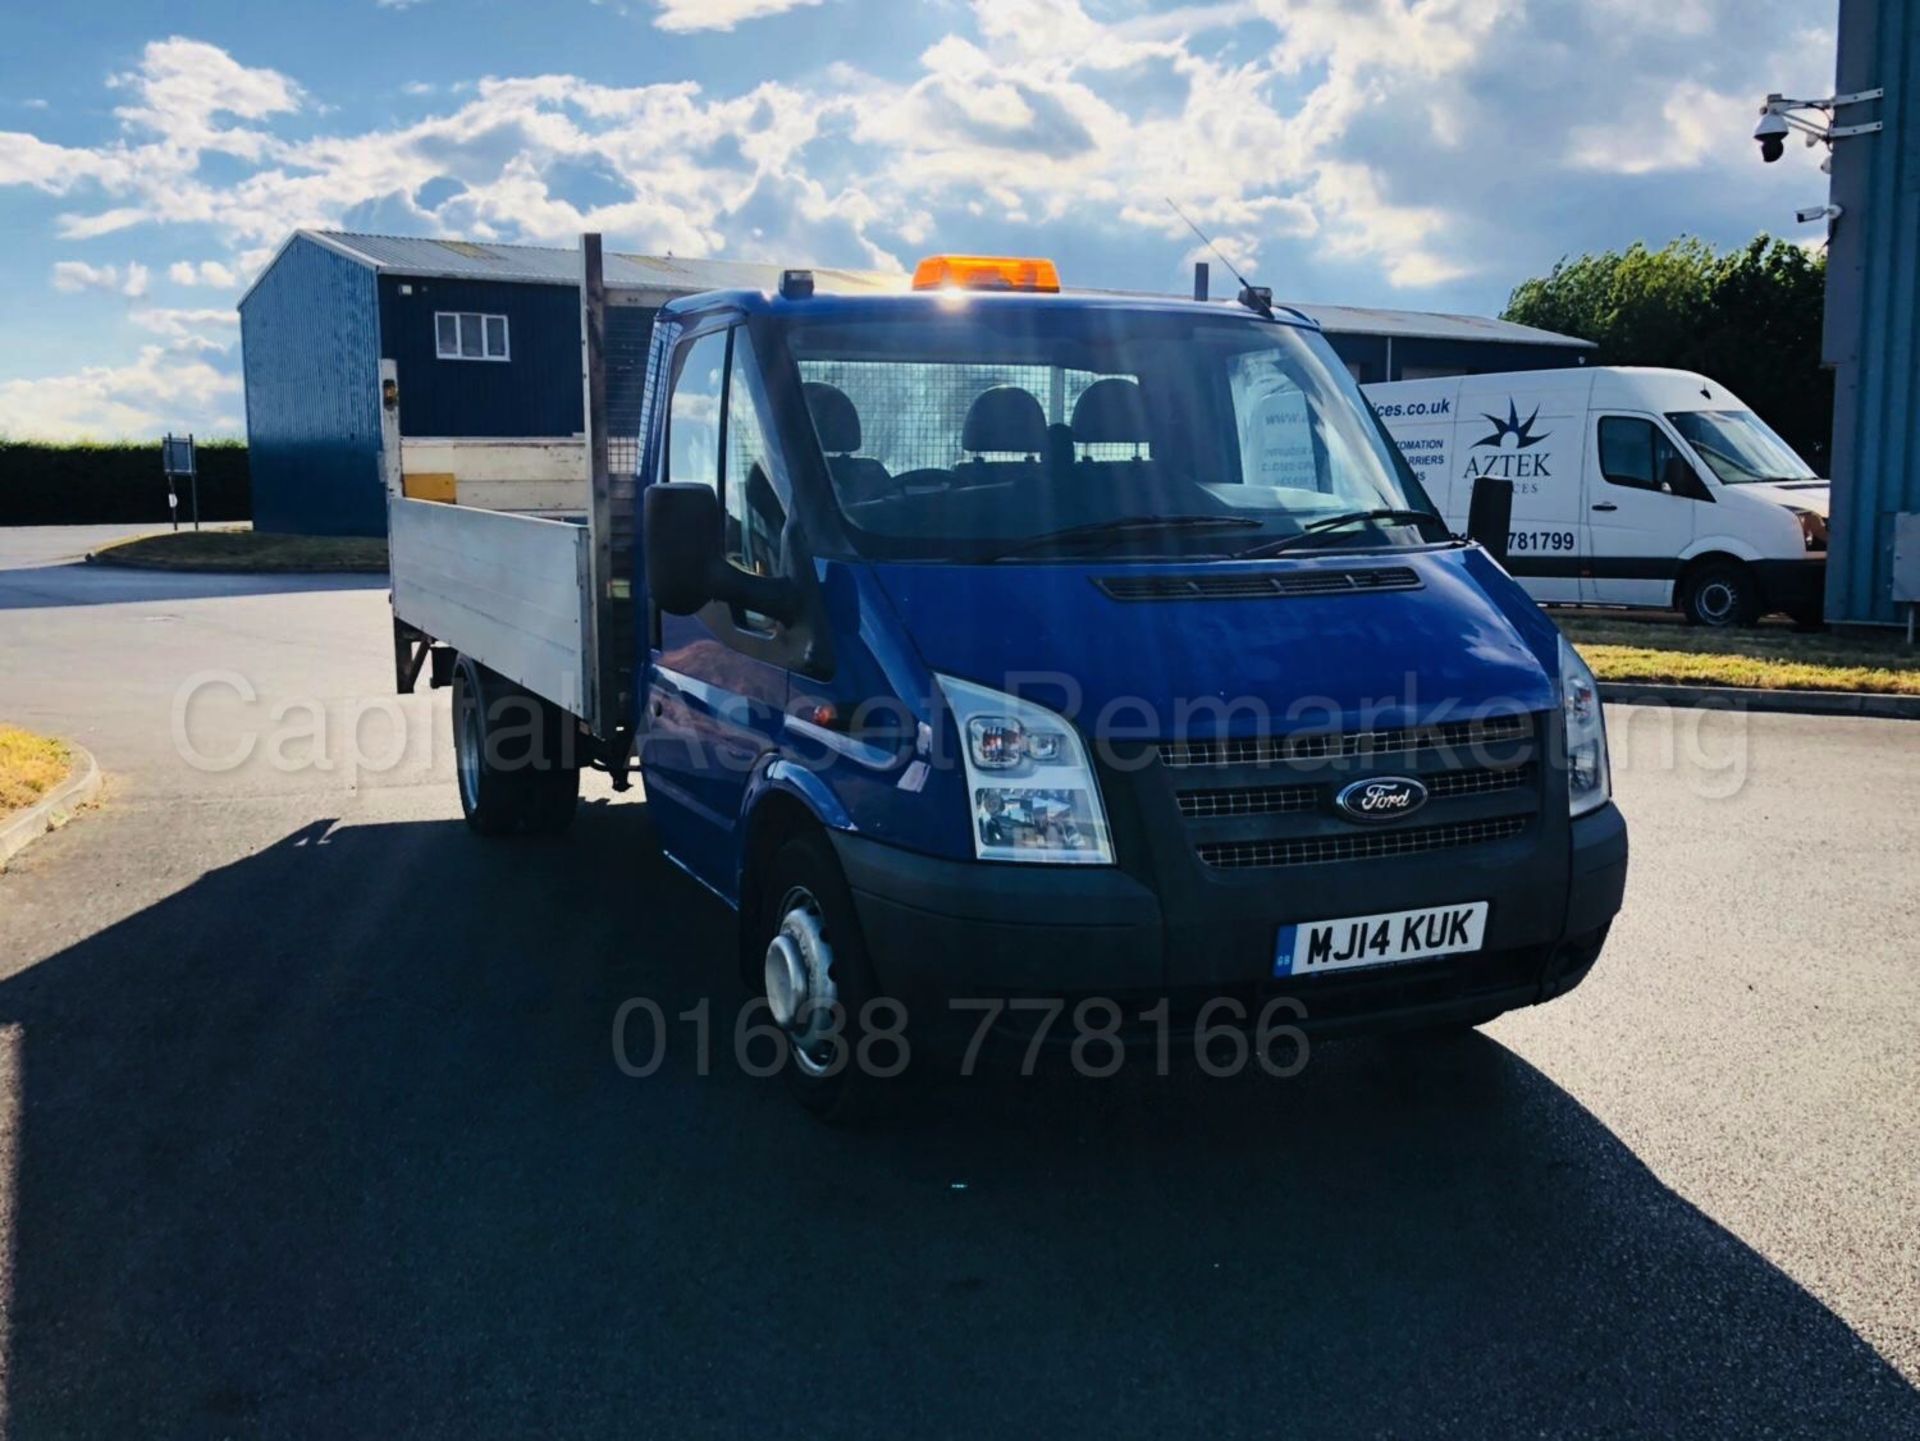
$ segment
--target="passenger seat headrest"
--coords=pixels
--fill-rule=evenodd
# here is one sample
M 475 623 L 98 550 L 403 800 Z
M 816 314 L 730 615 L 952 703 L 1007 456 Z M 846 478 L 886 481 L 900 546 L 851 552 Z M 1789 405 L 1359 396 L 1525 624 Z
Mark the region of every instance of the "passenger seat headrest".
M 1143 444 L 1150 440 L 1148 421 L 1141 390 L 1137 383 L 1128 379 L 1110 377 L 1095 382 L 1082 393 L 1074 406 L 1071 424 L 1073 439 L 1078 444 L 1110 443 Z
M 1029 392 L 1017 386 L 1002 386 L 985 391 L 972 402 L 963 424 L 962 447 L 967 452 L 1011 452 L 1036 455 L 1045 449 L 1047 426 L 1045 414 L 1039 401 Z
M 859 414 L 849 397 L 835 386 L 822 382 L 804 382 L 803 395 L 814 424 L 823 451 L 829 454 L 849 454 L 860 449 L 862 442 L 862 432 Z

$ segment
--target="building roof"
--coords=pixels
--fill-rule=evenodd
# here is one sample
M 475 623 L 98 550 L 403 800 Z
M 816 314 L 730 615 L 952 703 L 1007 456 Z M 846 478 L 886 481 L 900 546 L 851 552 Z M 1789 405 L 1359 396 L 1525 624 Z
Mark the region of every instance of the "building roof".
M 578 249 L 300 229 L 288 241 L 300 236 L 381 273 L 410 277 L 576 285 L 582 272 Z M 784 267 L 765 263 L 636 255 L 608 251 L 603 254 L 603 273 L 609 286 L 694 294 L 717 289 L 770 289 L 776 287 Z M 815 273 L 823 287 L 841 291 L 899 290 L 907 278 L 891 273 L 815 267 Z M 279 258 L 277 252 L 262 274 Z
M 378 272 L 397 276 L 574 285 L 580 278 L 578 249 L 300 229 L 281 248 L 301 236 Z M 1331 333 L 1520 344 L 1584 350 L 1595 349 L 1593 342 L 1488 317 L 1287 302 Z M 678 296 L 727 289 L 775 290 L 784 266 L 763 263 L 639 255 L 606 251 L 602 261 L 608 286 L 655 290 Z M 823 290 L 843 293 L 899 291 L 908 283 L 904 274 L 813 266 L 817 282 Z M 278 252 L 262 271 L 263 276 L 279 258 Z
M 1544 329 L 1488 317 L 1430 312 L 1394 310 L 1328 304 L 1289 302 L 1294 308 L 1317 320 L 1325 331 L 1343 334 L 1538 345 L 1583 350 L 1597 349 L 1595 342 Z

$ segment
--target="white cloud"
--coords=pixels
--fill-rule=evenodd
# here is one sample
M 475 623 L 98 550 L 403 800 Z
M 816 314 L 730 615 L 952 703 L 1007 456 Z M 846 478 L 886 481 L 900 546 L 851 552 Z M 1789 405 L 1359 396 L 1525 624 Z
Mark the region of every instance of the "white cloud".
M 1624 93 L 1618 111 L 1602 120 L 1574 127 L 1567 136 L 1566 163 L 1580 169 L 1630 176 L 1700 169 L 1715 162 L 1729 168 L 1752 164 L 1751 129 L 1764 93 L 1747 85 L 1732 91 L 1696 81 L 1656 76 Z M 1831 31 L 1798 27 L 1755 70 L 1775 83 L 1805 67 L 1807 55 L 1832 55 L 1837 39 Z M 1696 0 L 1679 11 L 1675 21 L 1697 33 L 1706 27 L 1704 0 Z M 1608 0 L 1634 14 L 1652 0 Z
M 174 285 L 233 291 L 295 227 L 363 225 L 409 233 L 562 244 L 593 228 L 623 249 L 893 267 L 957 229 L 1026 246 L 1039 228 L 1112 266 L 1089 281 L 1139 284 L 1143 264 L 1168 277 L 1192 238 L 1164 201 L 1174 198 L 1241 264 L 1286 293 L 1298 272 L 1403 292 L 1413 304 L 1436 287 L 1475 285 L 1492 294 L 1563 253 L 1631 239 L 1637 225 L 1710 234 L 1717 215 L 1749 234 L 1773 217 L 1753 199 L 1778 194 L 1785 167 L 1760 168 L 1749 151 L 1750 109 L 1766 89 L 1819 87 L 1833 37 L 1808 27 L 1802 0 L 1598 0 L 1580 7 L 1511 0 L 1209 0 L 1154 9 L 1132 0 L 947 0 L 948 31 L 887 77 L 846 64 L 734 93 L 685 80 L 620 87 L 560 73 L 408 85 L 410 120 L 351 123 L 286 76 L 183 36 L 153 42 L 117 87 L 119 131 L 89 146 L 0 131 L 0 182 L 60 198 L 57 235 L 76 241 L 163 225 L 193 226 L 232 258 L 168 264 Z M 649 13 L 663 30 L 723 29 L 823 0 L 656 0 Z M 145 269 L 60 261 L 53 282 L 65 290 L 143 293 Z M 153 318 L 175 345 L 218 343 L 218 329 Z
M 116 290 L 120 283 L 118 268 L 113 266 L 97 267 L 82 261 L 63 261 L 55 263 L 52 269 L 52 284 L 57 291 L 72 293 L 88 289 Z
M 88 439 L 150 438 L 171 427 L 210 434 L 239 432 L 240 377 L 199 358 L 158 345 L 142 346 L 136 359 L 123 366 L 88 367 L 68 375 L 0 381 L 0 434 L 14 438 L 65 441 Z
M 133 324 L 174 343 L 176 349 L 223 352 L 229 350 L 237 337 L 238 318 L 237 311 L 211 308 L 177 308 L 150 307 L 131 310 L 128 317 Z
M 168 267 L 168 277 L 174 284 L 185 287 L 200 286 L 229 289 L 237 287 L 239 282 L 236 274 L 231 268 L 220 262 L 208 260 L 197 264 L 187 261 L 176 261 Z
M 802 258 L 898 265 L 897 251 L 935 232 L 942 210 L 1020 226 L 1068 222 L 1185 246 L 1187 233 L 1163 202 L 1172 195 L 1237 256 L 1254 264 L 1278 242 L 1324 236 L 1327 253 L 1414 291 L 1471 274 L 1504 253 L 1487 245 L 1490 202 L 1564 168 L 1637 175 L 1714 158 L 1739 86 L 1682 79 L 1645 61 L 1664 9 L 1652 0 L 1607 0 L 1603 11 L 1540 18 L 1517 0 L 1229 0 L 1103 20 L 1079 0 L 971 0 L 972 34 L 957 29 L 922 52 L 917 76 L 895 83 L 840 65 L 807 87 L 767 82 L 741 96 L 711 96 L 691 82 L 616 87 L 561 74 L 485 80 L 455 105 L 411 123 L 290 141 L 266 124 L 310 104 L 296 81 L 185 37 L 154 42 L 119 85 L 131 93 L 119 114 L 131 138 L 88 149 L 0 134 L 0 179 L 80 200 L 58 222 L 65 237 L 89 239 L 151 222 L 210 225 L 241 253 L 258 254 L 299 225 L 342 225 L 356 208 L 378 206 L 383 227 L 488 239 L 565 242 L 584 228 L 601 228 L 625 245 L 697 256 L 795 244 Z M 793 7 L 797 0 L 660 0 L 655 21 L 666 28 L 719 28 Z M 1568 85 L 1586 45 L 1615 46 L 1654 95 L 1624 106 L 1618 87 Z M 1674 0 L 1675 23 L 1717 38 L 1732 22 L 1731 0 Z M 621 194 L 589 204 L 574 200 L 564 177 L 583 169 L 605 177 Z M 209 151 L 251 164 L 240 181 L 213 184 L 199 167 Z M 1215 31 L 1265 22 L 1268 48 L 1220 48 Z M 1490 167 L 1479 136 L 1523 135 Z M 1147 77 L 1157 88 L 1155 105 L 1134 103 L 1124 87 Z M 775 224 L 766 211 L 772 195 L 791 197 L 796 210 Z M 1546 118 L 1530 132 L 1514 116 L 1528 104 Z
M 112 84 L 132 91 L 135 103 L 115 111 L 125 123 L 153 131 L 183 149 L 222 150 L 248 158 L 259 155 L 264 137 L 256 130 L 222 127 L 214 123 L 222 114 L 254 122 L 301 108 L 302 92 L 294 82 L 274 70 L 242 66 L 225 51 L 211 44 L 175 36 L 146 46 L 138 70 L 114 78 Z
M 106 291 L 134 298 L 145 295 L 151 273 L 146 266 L 137 262 L 130 263 L 123 267 L 114 265 L 95 266 L 86 261 L 56 261 L 52 268 L 52 285 L 55 290 L 65 293 L 75 293 L 88 290 Z
M 820 4 L 822 0 L 655 0 L 659 12 L 653 24 L 664 31 L 685 32 L 701 30 L 731 30 L 738 24 L 808 6 Z

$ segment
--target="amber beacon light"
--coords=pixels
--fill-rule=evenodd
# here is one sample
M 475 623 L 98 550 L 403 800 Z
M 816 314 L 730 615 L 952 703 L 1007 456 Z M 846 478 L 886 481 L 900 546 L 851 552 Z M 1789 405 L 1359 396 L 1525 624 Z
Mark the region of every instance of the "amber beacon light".
M 954 255 L 937 255 L 922 259 L 915 270 L 913 285 L 916 290 L 950 288 L 1010 291 L 1059 292 L 1060 282 L 1057 267 L 1048 259 Z

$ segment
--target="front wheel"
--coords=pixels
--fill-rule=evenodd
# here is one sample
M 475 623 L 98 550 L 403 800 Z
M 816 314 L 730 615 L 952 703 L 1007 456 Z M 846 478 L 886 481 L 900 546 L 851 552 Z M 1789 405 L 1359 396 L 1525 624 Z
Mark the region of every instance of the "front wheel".
M 1679 601 L 1684 618 L 1691 624 L 1720 628 L 1754 625 L 1760 613 L 1757 581 L 1749 567 L 1734 561 L 1714 561 L 1700 566 L 1689 578 Z
M 805 1109 L 830 1123 L 847 1124 L 873 1117 L 900 1088 L 912 1061 L 906 1014 L 900 1003 L 879 995 L 849 890 L 827 837 L 816 832 L 788 841 L 772 858 L 758 884 L 754 942 L 763 958 L 760 979 L 770 1017 L 786 1036 L 788 1052 L 783 1069 L 792 1093 Z
M 568 828 L 577 806 L 579 771 L 569 732 L 570 718 L 557 707 L 463 655 L 456 660 L 453 681 L 452 723 L 455 765 L 463 813 L 470 828 L 482 835 L 557 834 Z

